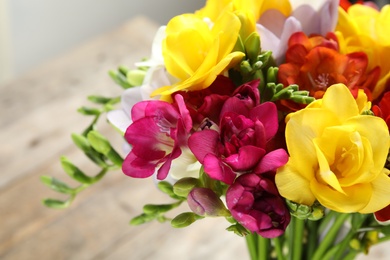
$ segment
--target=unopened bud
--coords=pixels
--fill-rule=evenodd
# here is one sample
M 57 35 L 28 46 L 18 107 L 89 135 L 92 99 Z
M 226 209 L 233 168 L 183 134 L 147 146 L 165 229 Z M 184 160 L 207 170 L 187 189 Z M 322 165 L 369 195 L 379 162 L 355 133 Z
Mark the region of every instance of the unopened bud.
M 187 201 L 189 206 L 192 211 L 198 215 L 203 216 L 229 216 L 230 214 L 221 200 L 211 189 L 205 188 L 195 188 L 188 194 Z

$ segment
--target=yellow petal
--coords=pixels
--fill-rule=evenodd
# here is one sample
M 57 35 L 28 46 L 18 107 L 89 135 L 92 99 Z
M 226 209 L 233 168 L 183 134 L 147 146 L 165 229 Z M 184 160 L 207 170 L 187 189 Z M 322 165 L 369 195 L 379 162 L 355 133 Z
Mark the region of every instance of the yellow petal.
M 326 126 L 330 126 L 338 123 L 338 120 L 336 116 L 327 110 L 315 109 L 306 109 L 291 114 L 288 122 L 287 122 L 285 134 L 286 136 L 287 147 L 295 166 L 306 179 L 312 179 L 318 167 L 318 161 L 315 148 L 313 143 L 313 139 L 321 135 Z
M 330 169 L 328 160 L 327 159 L 320 149 L 316 143 L 315 141 L 314 144 L 318 161 L 319 165 L 319 169 L 317 171 L 317 181 L 328 185 L 337 191 L 341 193 L 345 193 L 344 192 L 339 182 L 337 177 L 334 172 Z
M 295 202 L 302 204 L 309 205 L 313 205 L 315 198 L 309 188 L 309 184 L 310 182 L 301 175 L 298 170 L 294 168 L 293 163 L 288 162 L 286 165 L 278 169 L 275 178 L 275 182 L 279 192 L 283 197 Z
M 292 11 L 292 8 L 289 0 L 275 0 L 271 1 L 267 0 L 263 0 L 259 12 L 259 17 L 266 11 L 270 9 L 276 9 L 280 11 L 286 17 L 290 15 Z
M 375 172 L 380 172 L 384 165 L 387 158 L 388 153 L 390 146 L 390 139 L 387 126 L 383 119 L 373 116 L 366 115 L 362 115 L 351 118 L 344 122 L 344 125 L 349 125 L 354 127 L 355 131 L 359 132 L 361 136 L 365 136 L 370 144 L 372 151 L 373 162 L 372 171 Z
M 370 184 L 361 184 L 343 188 L 344 193 L 339 192 L 329 186 L 313 180 L 310 184 L 310 188 L 314 195 L 322 205 L 332 210 L 339 212 L 346 213 L 357 212 L 363 209 L 368 203 L 370 199 L 372 192 L 372 188 Z
M 345 38 L 350 37 L 354 35 L 357 35 L 359 31 L 359 29 L 356 23 L 343 8 L 339 7 L 338 18 L 338 22 L 336 27 L 336 31 L 338 31 L 342 32 L 342 33 Z
M 355 100 L 350 91 L 344 84 L 334 84 L 328 88 L 323 97 L 322 102 L 322 106 L 328 109 L 337 115 L 341 122 L 342 122 L 351 117 L 359 115 L 359 110 Z
M 372 194 L 369 203 L 362 209 L 358 211 L 361 213 L 372 213 L 377 211 L 389 205 L 390 203 L 390 178 L 387 176 L 390 174 L 390 170 L 384 169 L 383 170 L 379 176 L 371 183 L 372 187 Z

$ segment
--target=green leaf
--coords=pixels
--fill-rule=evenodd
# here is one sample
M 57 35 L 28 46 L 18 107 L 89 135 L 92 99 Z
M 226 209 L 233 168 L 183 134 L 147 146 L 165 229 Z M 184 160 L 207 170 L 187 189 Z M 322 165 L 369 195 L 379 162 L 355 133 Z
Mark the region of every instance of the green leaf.
M 64 170 L 70 177 L 84 184 L 92 184 L 94 179 L 86 175 L 79 169 L 74 165 L 66 158 L 65 157 L 61 157 L 61 163 Z
M 181 228 L 189 226 L 197 220 L 204 218 L 192 212 L 186 212 L 180 214 L 173 219 L 172 219 L 171 223 L 172 227 L 177 228 Z
M 50 208 L 62 209 L 65 208 L 69 207 L 71 200 L 62 201 L 60 200 L 52 199 L 48 198 L 50 199 L 45 199 L 42 201 L 44 205 Z
M 52 189 L 61 193 L 70 194 L 75 194 L 76 192 L 76 190 L 70 187 L 61 181 L 53 177 L 47 176 L 41 176 L 41 181 L 46 185 Z

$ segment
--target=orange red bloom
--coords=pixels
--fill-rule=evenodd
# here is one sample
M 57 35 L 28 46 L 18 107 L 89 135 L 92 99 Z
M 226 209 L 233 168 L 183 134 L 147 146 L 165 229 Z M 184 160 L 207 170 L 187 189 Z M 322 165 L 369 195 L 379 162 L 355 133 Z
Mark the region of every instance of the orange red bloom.
M 326 37 L 320 36 L 315 36 L 307 37 L 303 32 L 299 32 L 292 35 L 289 40 L 286 56 L 286 62 L 279 67 L 278 79 L 283 85 L 287 86 L 293 84 L 299 85 L 300 90 L 305 90 L 309 91 L 310 95 L 316 98 L 322 98 L 327 88 L 332 85 L 338 83 L 343 83 L 349 88 L 355 98 L 359 89 L 364 89 L 369 97 L 371 91 L 375 86 L 380 74 L 380 69 L 377 67 L 370 71 L 367 70 L 368 64 L 368 59 L 366 54 L 362 52 L 354 52 L 346 54 L 341 54 L 336 36 L 332 33 L 328 33 Z

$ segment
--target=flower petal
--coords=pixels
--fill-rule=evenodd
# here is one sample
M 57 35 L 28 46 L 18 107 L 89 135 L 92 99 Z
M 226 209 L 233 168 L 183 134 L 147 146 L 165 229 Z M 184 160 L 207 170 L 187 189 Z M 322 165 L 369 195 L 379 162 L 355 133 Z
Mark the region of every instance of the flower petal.
M 390 170 L 384 169 L 383 170 L 379 176 L 372 182 L 371 181 L 372 187 L 372 194 L 369 203 L 362 209 L 358 211 L 361 213 L 370 213 L 378 211 L 389 205 L 390 197 L 390 178 L 387 176 L 390 174 Z
M 287 152 L 283 149 L 278 149 L 268 153 L 262 158 L 260 162 L 256 167 L 254 171 L 254 173 L 259 174 L 271 171 L 275 171 L 280 167 L 284 165 L 288 162 L 288 156 Z
M 295 169 L 293 163 L 288 162 L 285 166 L 283 166 L 277 170 L 275 177 L 275 182 L 281 196 L 289 200 L 296 202 L 300 204 L 308 205 L 312 205 L 316 199 L 311 191 L 309 187 L 310 181 L 304 178 L 296 168 Z

